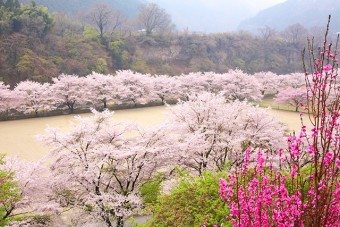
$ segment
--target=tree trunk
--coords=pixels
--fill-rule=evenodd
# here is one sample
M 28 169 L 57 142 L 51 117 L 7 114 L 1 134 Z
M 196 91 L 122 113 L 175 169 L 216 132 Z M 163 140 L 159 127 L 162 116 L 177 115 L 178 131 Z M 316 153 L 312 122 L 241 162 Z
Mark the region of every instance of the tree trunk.
M 112 227 L 113 226 L 111 221 L 108 215 L 104 214 L 105 215 L 101 215 L 102 218 L 105 222 L 107 227 Z
M 119 216 L 117 218 L 117 225 L 115 226 L 120 227 L 124 227 L 124 222 L 123 217 Z
M 74 107 L 75 101 L 71 101 L 73 102 L 68 102 L 67 105 L 69 109 L 69 113 L 71 114 L 74 113 Z

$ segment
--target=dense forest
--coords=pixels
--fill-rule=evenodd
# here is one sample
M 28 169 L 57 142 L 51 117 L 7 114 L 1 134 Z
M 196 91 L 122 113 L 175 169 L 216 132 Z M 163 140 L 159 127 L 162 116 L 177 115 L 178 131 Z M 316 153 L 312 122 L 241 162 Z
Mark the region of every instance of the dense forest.
M 261 71 L 271 71 L 279 74 L 283 74 L 302 70 L 300 57 L 307 35 L 311 32 L 299 24 L 291 25 L 281 32 L 276 31 L 270 27 L 262 28 L 258 36 L 245 32 L 204 34 L 187 31 L 176 31 L 171 21 L 171 16 L 158 6 L 154 4 L 144 4 L 134 18 L 126 16 L 123 12 L 108 5 L 95 5 L 89 10 L 80 14 L 67 15 L 63 13 L 51 13 L 47 7 L 40 6 L 33 2 L 27 5 L 20 4 L 18 0 L 0 0 L 0 80 L 12 86 L 18 82 L 26 79 L 42 82 L 50 82 L 52 78 L 64 73 L 85 76 L 94 71 L 100 73 L 113 73 L 118 70 L 129 69 L 143 73 L 177 75 L 184 73 L 199 71 L 214 71 L 218 73 L 223 73 L 230 69 L 240 69 L 248 73 L 253 73 Z M 144 22 L 148 7 L 155 7 L 163 17 L 162 23 L 149 28 Z M 319 37 L 314 37 L 317 42 Z

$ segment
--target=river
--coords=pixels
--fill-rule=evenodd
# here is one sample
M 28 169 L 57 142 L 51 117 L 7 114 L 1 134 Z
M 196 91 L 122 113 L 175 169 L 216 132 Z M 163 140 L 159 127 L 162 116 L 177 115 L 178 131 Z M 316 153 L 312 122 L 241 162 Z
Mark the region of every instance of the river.
M 48 152 L 48 148 L 43 146 L 40 142 L 36 141 L 35 136 L 44 133 L 47 126 L 56 127 L 66 130 L 70 127 L 70 122 L 74 121 L 74 115 L 64 115 L 59 116 L 40 118 L 35 118 L 20 120 L 6 121 L 0 122 L 0 153 L 6 153 L 11 156 L 16 156 L 23 159 L 32 161 L 37 160 L 45 156 Z M 160 124 L 165 121 L 167 110 L 166 106 L 159 106 L 157 107 L 151 107 L 132 109 L 119 110 L 115 111 L 114 118 L 119 121 L 121 120 L 134 122 L 143 127 L 148 127 Z M 280 120 L 288 125 L 289 130 L 299 131 L 301 125 L 299 115 L 298 113 L 278 110 L 271 110 L 270 112 L 274 115 L 278 116 Z M 90 112 L 85 114 L 79 114 L 83 117 L 90 116 Z

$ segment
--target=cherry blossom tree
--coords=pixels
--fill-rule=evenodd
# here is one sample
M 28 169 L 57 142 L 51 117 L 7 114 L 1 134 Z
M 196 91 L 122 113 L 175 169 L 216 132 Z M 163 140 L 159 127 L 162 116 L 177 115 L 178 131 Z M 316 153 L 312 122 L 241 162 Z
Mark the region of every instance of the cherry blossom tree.
M 18 97 L 13 90 L 10 90 L 9 85 L 6 85 L 2 82 L 0 82 L 0 113 L 5 113 L 6 116 L 8 116 L 11 109 L 16 109 L 19 105 L 20 107 L 20 101 L 18 98 Z
M 278 82 L 278 75 L 274 73 L 270 72 L 257 72 L 259 73 L 255 73 L 254 76 L 260 84 L 260 90 L 262 95 L 273 95 L 277 93 L 280 89 L 280 85 L 281 86 Z
M 188 99 L 190 94 L 197 93 L 205 91 L 205 85 L 204 87 L 205 81 L 204 75 L 205 74 L 197 72 L 199 73 L 190 73 L 185 75 L 183 74 L 175 78 L 179 81 L 180 85 L 180 97 L 184 97 L 187 101 Z
M 223 93 L 224 91 L 224 86 L 227 82 L 226 83 L 227 77 L 226 79 L 226 74 L 218 74 L 211 72 L 207 72 L 209 73 L 205 73 L 206 79 L 207 88 L 205 90 L 209 92 L 217 94 L 219 93 Z
M 288 77 L 289 79 L 289 83 L 290 87 L 296 88 L 300 88 L 305 86 L 305 74 L 303 73 L 291 73 L 291 75 L 290 73 Z
M 166 140 L 168 144 L 173 144 L 173 155 L 175 162 L 194 171 L 200 176 L 204 170 L 222 170 L 228 161 L 236 161 L 236 151 L 243 150 L 249 146 L 259 147 L 270 150 L 275 149 L 283 143 L 284 133 L 284 128 L 275 117 L 271 116 L 266 109 L 261 109 L 245 102 L 236 101 L 228 104 L 223 95 L 219 94 L 217 95 L 210 93 L 202 93 L 200 94 L 190 95 L 187 102 L 181 101 L 175 106 L 170 108 L 171 113 L 168 128 L 169 132 Z
M 154 91 L 158 96 L 161 100 L 162 104 L 163 103 L 167 100 L 166 99 L 174 98 L 178 98 L 180 94 L 180 82 L 175 77 L 171 77 L 164 75 L 160 75 L 153 78 L 152 77 L 153 82 L 152 82 L 154 87 L 153 88 Z
M 287 88 L 291 87 L 290 84 L 290 76 L 287 74 L 283 75 L 278 75 L 277 82 L 280 86 L 280 89 L 279 90 L 287 89 Z
M 118 71 L 115 77 L 117 83 L 119 95 L 120 100 L 124 103 L 128 102 L 132 102 L 135 106 L 139 103 L 140 104 L 145 104 L 150 101 L 155 100 L 157 96 L 156 95 L 153 90 L 152 77 L 148 75 L 138 73 L 128 70 Z
M 95 106 L 102 104 L 104 109 L 107 108 L 108 103 L 120 103 L 120 100 L 118 98 L 118 88 L 116 84 L 116 79 L 111 75 L 106 75 L 100 74 L 93 72 L 93 73 L 87 76 L 85 80 L 86 84 L 86 85 L 91 92 L 90 95 L 92 96 L 88 98 L 93 104 Z
M 92 216 L 97 221 L 99 217 L 107 226 L 113 226 L 113 219 L 117 219 L 117 226 L 123 227 L 125 218 L 133 214 L 136 210 L 142 206 L 142 202 L 139 193 L 139 187 L 152 176 L 165 160 L 158 157 L 167 157 L 168 152 L 164 152 L 167 146 L 157 146 L 159 140 L 165 134 L 142 132 L 135 136 L 126 136 L 126 133 L 139 132 L 135 126 L 127 125 L 121 123 L 117 123 L 112 120 L 112 112 L 105 110 L 101 113 L 94 111 L 94 116 L 90 118 L 85 118 L 77 117 L 78 122 L 74 126 L 70 132 L 65 133 L 60 130 L 52 128 L 48 128 L 48 134 L 40 137 L 50 148 L 55 161 L 52 164 L 51 169 L 53 176 L 53 182 L 52 187 L 56 193 L 55 200 L 64 206 L 82 209 Z
M 233 100 L 237 100 L 244 101 L 242 100 L 254 101 L 258 101 L 262 99 L 261 88 L 260 90 L 261 85 L 256 79 L 254 76 L 251 76 L 247 74 L 240 70 L 230 70 L 225 76 L 225 81 L 223 85 L 224 94 L 227 99 L 233 101 Z
M 19 110 L 21 110 L 25 113 L 34 113 L 37 118 L 39 112 L 42 111 L 48 111 L 52 109 L 53 108 L 50 93 L 50 84 L 47 83 L 41 84 L 37 82 L 29 81 L 22 81 L 16 86 L 14 90 L 18 96 L 21 101 L 21 104 Z
M 91 90 L 86 86 L 86 82 L 84 78 L 73 75 L 68 75 L 62 74 L 57 78 L 53 78 L 53 83 L 51 87 L 51 94 L 53 97 L 55 105 L 59 105 L 62 108 L 67 107 L 70 113 L 73 113 L 76 105 L 83 105 L 88 102 L 90 102 L 87 97 L 91 97 Z
M 302 73 L 292 73 L 290 74 L 278 75 L 277 80 L 277 82 L 282 90 L 289 88 L 300 88 L 304 86 L 305 84 L 305 75 Z
M 46 166 L 43 160 L 36 162 L 29 162 L 21 161 L 17 158 L 12 158 L 6 157 L 3 164 L 0 167 L 0 171 L 5 171 L 12 174 L 12 179 L 17 185 L 16 189 L 19 199 L 14 199 L 8 206 L 4 207 L 5 213 L 4 219 L 13 219 L 18 218 L 22 221 L 16 222 L 16 225 L 34 223 L 35 215 L 52 215 L 52 214 L 60 211 L 58 204 L 52 201 L 51 198 L 52 193 L 50 185 L 51 179 L 50 171 Z M 43 220 L 47 222 L 49 220 Z
M 297 89 L 292 88 L 288 88 L 288 89 L 283 90 L 278 93 L 275 99 L 275 103 L 280 104 L 285 104 L 290 105 L 294 107 L 296 112 L 298 111 L 299 107 L 300 106 L 306 104 L 307 96 L 305 89 L 301 88 Z
M 213 72 L 197 72 L 173 77 L 135 73 L 129 70 L 124 71 L 118 71 L 115 76 L 93 73 L 85 77 L 79 77 L 75 75 L 66 75 L 62 74 L 58 78 L 54 78 L 52 85 L 47 84 L 40 85 L 37 83 L 28 81 L 22 82 L 13 91 L 1 82 L 0 87 L 0 99 L 3 101 L 0 104 L 0 111 L 4 112 L 8 115 L 11 109 L 28 113 L 34 112 L 36 117 L 40 111 L 61 108 L 68 108 L 70 113 L 73 113 L 75 108 L 80 107 L 87 108 L 96 107 L 102 104 L 104 109 L 110 104 L 114 103 L 119 104 L 132 102 L 135 106 L 138 104 L 143 104 L 154 101 L 160 98 L 163 103 L 168 98 L 174 99 L 179 97 L 188 100 L 190 94 L 198 93 L 206 91 L 217 94 L 222 92 L 228 101 L 240 100 L 255 101 L 259 101 L 264 94 L 273 94 L 277 92 L 278 88 L 278 83 L 282 87 L 292 86 L 298 88 L 301 84 L 301 74 L 282 75 L 278 76 L 269 72 L 256 73 L 254 77 L 239 70 L 231 70 L 227 73 L 223 74 L 217 74 Z

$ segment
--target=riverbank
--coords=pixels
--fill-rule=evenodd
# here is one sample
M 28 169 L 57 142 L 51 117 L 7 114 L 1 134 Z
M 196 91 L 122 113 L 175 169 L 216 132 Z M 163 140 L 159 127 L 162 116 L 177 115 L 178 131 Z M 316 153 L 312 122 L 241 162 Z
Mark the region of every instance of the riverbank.
M 72 113 L 70 113 L 70 111 L 66 109 L 60 109 L 49 111 L 39 112 L 38 116 L 32 113 L 30 114 L 15 114 L 15 113 L 11 115 L 0 114 L 0 121 L 7 121 L 18 120 L 36 118 L 42 118 L 58 116 L 67 115 L 81 114 L 90 113 L 93 108 L 85 107 L 84 108 L 80 108 L 74 109 Z M 152 107 L 159 106 L 163 106 L 164 104 L 163 102 L 157 101 L 153 101 L 155 102 L 151 102 L 144 104 L 133 104 L 127 103 L 121 104 L 109 105 L 107 108 L 112 111 L 120 110 L 133 109 Z M 168 105 L 169 104 L 176 104 L 178 100 L 167 100 Z M 101 111 L 103 110 L 103 107 L 94 107 L 94 109 Z

